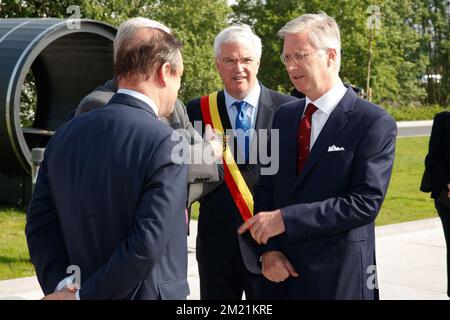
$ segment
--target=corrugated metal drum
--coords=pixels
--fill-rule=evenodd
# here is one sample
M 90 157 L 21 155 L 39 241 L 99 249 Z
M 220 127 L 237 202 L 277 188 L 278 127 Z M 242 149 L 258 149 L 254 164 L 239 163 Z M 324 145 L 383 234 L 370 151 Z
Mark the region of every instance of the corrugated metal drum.
M 31 148 L 44 147 L 52 134 L 67 118 L 83 97 L 97 86 L 112 78 L 113 70 L 113 48 L 112 44 L 116 31 L 114 27 L 104 23 L 81 19 L 77 25 L 71 20 L 31 18 L 33 19 L 0 19 L 0 174 L 29 175 L 31 171 Z M 34 76 L 36 86 L 37 100 L 34 122 L 29 128 L 22 128 L 20 121 L 20 101 L 22 88 L 26 75 L 31 70 Z

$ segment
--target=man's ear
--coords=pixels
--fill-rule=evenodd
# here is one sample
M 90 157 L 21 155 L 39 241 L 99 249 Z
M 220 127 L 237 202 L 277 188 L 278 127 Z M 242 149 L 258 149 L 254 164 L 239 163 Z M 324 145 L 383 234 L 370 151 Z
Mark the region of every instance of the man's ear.
M 218 58 L 214 58 L 215 66 L 216 66 L 216 70 L 219 70 L 218 64 L 219 64 Z
M 335 63 L 336 65 L 337 58 L 337 54 L 336 49 L 332 48 L 330 48 L 329 50 L 328 48 L 328 53 L 327 57 L 328 57 L 327 61 L 327 65 L 329 68 L 331 64 L 331 60 L 333 60 Z
M 158 81 L 159 81 L 161 85 L 166 86 L 168 77 L 171 75 L 171 67 L 170 63 L 166 62 L 158 69 Z
M 258 74 L 260 65 L 260 59 L 258 59 L 256 63 L 257 63 L 256 76 Z

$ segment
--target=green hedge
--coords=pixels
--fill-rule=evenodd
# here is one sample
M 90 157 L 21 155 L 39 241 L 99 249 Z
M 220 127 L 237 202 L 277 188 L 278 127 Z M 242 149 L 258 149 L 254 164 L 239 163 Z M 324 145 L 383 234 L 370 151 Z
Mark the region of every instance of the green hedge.
M 402 121 L 425 120 L 432 120 L 435 114 L 449 109 L 449 107 L 442 106 L 438 105 L 427 105 L 423 106 L 403 106 L 395 108 L 391 107 L 385 107 L 385 110 L 393 116 L 396 121 Z

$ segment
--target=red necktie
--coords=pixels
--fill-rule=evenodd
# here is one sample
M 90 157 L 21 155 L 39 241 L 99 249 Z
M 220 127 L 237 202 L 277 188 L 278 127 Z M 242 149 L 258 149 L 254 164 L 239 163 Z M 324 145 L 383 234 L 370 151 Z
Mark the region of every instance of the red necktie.
M 306 161 L 309 156 L 310 148 L 311 127 L 312 121 L 312 115 L 318 108 L 311 103 L 310 102 L 307 106 L 298 128 L 297 137 L 297 157 L 298 155 L 297 162 L 297 175 L 299 175 L 303 169 Z

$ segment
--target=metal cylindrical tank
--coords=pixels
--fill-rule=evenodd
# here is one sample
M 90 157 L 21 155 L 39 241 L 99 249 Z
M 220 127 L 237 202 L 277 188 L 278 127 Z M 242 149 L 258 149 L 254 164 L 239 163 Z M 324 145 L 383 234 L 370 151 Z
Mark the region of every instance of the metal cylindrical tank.
M 49 138 L 56 129 L 66 121 L 71 111 L 75 109 L 82 98 L 97 86 L 112 78 L 113 72 L 113 40 L 117 31 L 113 26 L 96 21 L 82 19 L 78 21 L 78 25 L 69 20 L 53 19 L 23 18 L 25 19 L 0 19 L 0 175 L 29 175 L 31 171 L 31 149 L 45 146 Z M 30 69 L 33 73 L 36 86 L 37 102 L 34 121 L 31 127 L 22 128 L 20 121 L 20 97 L 25 78 Z

